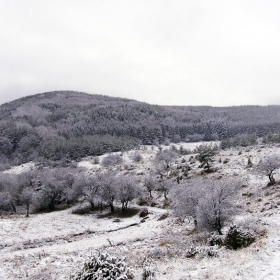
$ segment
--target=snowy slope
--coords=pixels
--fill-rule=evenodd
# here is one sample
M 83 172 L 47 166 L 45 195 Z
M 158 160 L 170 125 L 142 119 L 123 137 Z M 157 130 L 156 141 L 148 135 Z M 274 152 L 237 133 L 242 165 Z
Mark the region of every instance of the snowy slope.
M 185 223 L 178 223 L 177 219 L 173 218 L 170 210 L 153 207 L 149 207 L 150 214 L 143 221 L 138 214 L 131 217 L 121 218 L 117 223 L 114 217 L 99 217 L 100 213 L 87 214 L 83 215 L 72 214 L 73 209 L 69 209 L 50 213 L 32 214 L 29 219 L 22 215 L 4 216 L 0 217 L 0 279 L 66 279 L 82 265 L 87 255 L 93 250 L 106 250 L 113 254 L 127 257 L 127 262 L 135 271 L 136 279 L 141 279 L 141 274 L 143 270 L 143 260 L 145 256 L 153 256 L 154 261 L 148 264 L 156 271 L 156 279 L 260 279 L 280 279 L 280 205 L 279 184 L 267 188 L 268 178 L 262 174 L 255 173 L 252 168 L 246 168 L 248 157 L 255 165 L 262 158 L 275 153 L 280 154 L 279 146 L 257 146 L 249 148 L 242 148 L 223 151 L 216 157 L 215 166 L 219 170 L 208 176 L 219 177 L 229 175 L 243 180 L 244 188 L 239 202 L 245 209 L 244 215 L 250 216 L 261 222 L 260 226 L 267 228 L 267 234 L 248 247 L 241 250 L 233 251 L 222 248 L 217 250 L 217 256 L 213 257 L 200 255 L 193 258 L 182 257 L 176 249 L 176 245 L 193 237 L 191 224 Z M 124 154 L 125 160 L 134 166 L 132 172 L 140 170 L 145 174 L 152 166 L 152 162 L 157 149 L 143 148 L 141 152 L 144 158 L 144 163 L 130 163 L 129 153 Z M 101 165 L 93 165 L 86 159 L 78 164 L 90 170 L 101 168 Z M 194 169 L 190 172 L 191 177 L 200 176 L 198 170 Z M 8 172 L 20 172 L 20 168 L 13 168 Z M 280 181 L 280 172 L 275 175 L 275 180 Z M 155 193 L 154 197 L 163 200 L 162 196 Z M 162 215 L 169 213 L 168 218 L 160 219 Z M 223 163 L 225 158 L 229 159 L 228 163 Z M 120 165 L 117 169 L 124 172 Z M 132 205 L 140 210 L 141 206 Z

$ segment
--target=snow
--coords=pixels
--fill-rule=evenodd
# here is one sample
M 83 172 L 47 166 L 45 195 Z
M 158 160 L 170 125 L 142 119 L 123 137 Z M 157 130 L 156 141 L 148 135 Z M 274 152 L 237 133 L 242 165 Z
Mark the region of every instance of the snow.
M 279 146 L 257 146 L 253 148 L 241 148 L 223 151 L 216 157 L 215 166 L 219 170 L 212 174 L 215 178 L 228 175 L 241 179 L 244 184 L 242 191 L 242 197 L 239 203 L 245 207 L 246 215 L 260 219 L 267 227 L 267 233 L 247 248 L 235 251 L 219 248 L 217 257 L 206 257 L 184 258 L 179 255 L 172 255 L 173 246 L 177 242 L 190 239 L 192 228 L 186 223 L 178 224 L 171 214 L 166 219 L 158 220 L 163 215 L 171 210 L 154 207 L 148 207 L 149 215 L 144 220 L 137 215 L 125 218 L 120 218 L 120 222 L 114 222 L 115 217 L 99 218 L 99 212 L 89 214 L 79 215 L 71 213 L 74 208 L 49 213 L 33 214 L 28 218 L 22 215 L 0 216 L 0 279 L 69 279 L 70 274 L 81 268 L 88 254 L 95 250 L 107 250 L 114 254 L 127 257 L 127 262 L 136 272 L 136 279 L 141 279 L 143 256 L 153 253 L 161 254 L 165 252 L 166 256 L 145 264 L 155 270 L 156 279 L 180 280 L 187 279 L 227 279 L 241 280 L 248 279 L 262 279 L 269 280 L 280 279 L 280 207 L 279 184 L 267 188 L 268 178 L 260 174 L 256 174 L 252 168 L 246 168 L 248 156 L 255 165 L 263 157 L 276 153 L 280 154 Z M 131 152 L 124 153 L 123 157 L 125 162 L 133 165 L 133 171 L 143 170 L 144 174 L 152 167 L 152 160 L 158 148 L 142 147 L 140 151 L 144 159 L 142 163 L 133 163 L 130 159 Z M 79 166 L 91 170 L 102 168 L 99 164 L 92 164 L 91 159 L 85 159 L 79 162 Z M 7 173 L 19 173 L 36 167 L 33 163 L 11 168 Z M 280 181 L 280 175 L 278 171 L 275 175 L 275 180 Z M 195 169 L 189 176 L 198 176 Z M 229 163 L 223 164 L 224 158 L 229 158 Z M 131 205 L 131 207 L 141 209 L 143 206 Z M 201 143 L 191 143 L 194 148 Z M 238 215 L 237 220 L 246 219 Z M 183 148 L 192 149 L 189 145 Z M 117 168 L 123 172 L 122 167 Z
M 11 169 L 4 171 L 4 173 L 11 174 L 19 174 L 30 170 L 34 168 L 36 164 L 32 162 L 28 163 L 27 163 L 17 166 L 11 167 Z

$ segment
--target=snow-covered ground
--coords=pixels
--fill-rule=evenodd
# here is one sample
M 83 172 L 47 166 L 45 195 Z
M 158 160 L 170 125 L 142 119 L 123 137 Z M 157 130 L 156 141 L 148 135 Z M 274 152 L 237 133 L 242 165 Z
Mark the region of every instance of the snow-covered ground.
M 128 264 L 134 268 L 136 279 L 141 279 L 143 256 L 154 254 L 154 262 L 150 264 L 156 272 L 156 279 L 180 280 L 187 279 L 269 279 L 280 279 L 280 208 L 280 185 L 266 187 L 268 180 L 266 176 L 253 172 L 253 168 L 246 168 L 249 157 L 255 165 L 262 158 L 275 153 L 280 154 L 280 149 L 276 146 L 258 146 L 254 147 L 234 149 L 221 152 L 216 158 L 215 166 L 219 170 L 210 176 L 221 177 L 229 175 L 240 179 L 245 183 L 240 202 L 245 209 L 245 213 L 261 221 L 260 227 L 267 227 L 267 234 L 248 247 L 235 251 L 224 249 L 219 249 L 216 257 L 200 256 L 193 258 L 184 258 L 180 255 L 174 254 L 173 247 L 180 241 L 190 239 L 192 227 L 188 224 L 180 224 L 171 214 L 171 210 L 154 207 L 149 207 L 149 214 L 146 219 L 140 218 L 138 213 L 130 217 L 119 218 L 107 216 L 101 217 L 99 212 L 89 214 L 79 215 L 72 213 L 73 208 L 50 213 L 32 214 L 29 219 L 22 215 L 6 216 L 0 216 L 0 280 L 13 279 L 69 279 L 70 275 L 82 266 L 87 255 L 94 250 L 106 250 L 118 256 L 126 256 Z M 145 174 L 151 167 L 157 148 L 151 149 L 142 147 L 141 152 L 144 158 L 143 163 L 132 163 L 129 156 L 132 152 L 124 153 L 124 160 L 133 165 L 134 171 L 141 170 Z M 95 165 L 88 160 L 83 160 L 78 165 L 92 170 L 101 168 L 100 164 Z M 10 172 L 18 173 L 35 166 L 11 168 Z M 190 177 L 200 176 L 197 170 L 191 170 Z M 275 175 L 275 180 L 280 181 L 280 172 Z M 195 148 L 198 144 L 192 143 L 193 147 L 183 146 L 189 149 Z M 132 208 L 141 210 L 141 206 L 132 205 Z M 225 164 L 225 158 L 230 162 Z M 161 218 L 164 214 L 168 218 Z

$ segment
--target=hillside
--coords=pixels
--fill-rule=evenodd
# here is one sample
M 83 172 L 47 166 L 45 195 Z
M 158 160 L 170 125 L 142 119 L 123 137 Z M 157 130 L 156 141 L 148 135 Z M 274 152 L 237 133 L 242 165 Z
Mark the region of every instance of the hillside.
M 260 160 L 272 155 L 279 155 L 279 146 L 260 145 L 221 151 L 214 157 L 212 173 L 205 173 L 197 161 L 193 161 L 193 154 L 183 156 L 178 154 L 172 159 L 170 169 L 175 171 L 186 162 L 192 167 L 187 176 L 178 185 L 171 176 L 172 187 L 166 199 L 161 189 L 153 189 L 151 198 L 146 189 L 142 195 L 142 204 L 137 198 L 129 204 L 129 210 L 123 215 L 120 202 L 116 202 L 116 211 L 112 215 L 107 208 L 100 213 L 99 209 L 89 210 L 89 204 L 81 202 L 62 210 L 45 213 L 32 213 L 28 219 L 24 215 L 23 208 L 18 207 L 18 213 L 0 217 L 0 258 L 2 265 L 0 269 L 0 279 L 67 279 L 82 267 L 85 260 L 92 252 L 107 252 L 117 257 L 126 257 L 126 262 L 134 271 L 135 279 L 143 279 L 143 271 L 155 273 L 150 279 L 207 279 L 212 280 L 237 279 L 267 279 L 272 280 L 279 279 L 280 243 L 279 228 L 280 224 L 279 215 L 279 183 L 280 175 L 279 170 L 275 172 L 276 185 L 268 185 L 268 179 L 264 174 L 255 172 L 254 168 Z M 223 246 L 209 246 L 210 233 L 200 228 L 194 229 L 193 220 L 187 218 L 179 219 L 174 214 L 175 190 L 189 186 L 198 186 L 194 183 L 202 178 L 218 182 L 225 178 L 241 182 L 239 191 L 234 202 L 239 210 L 233 214 L 233 219 L 228 221 L 223 228 L 223 235 L 232 224 L 238 224 L 250 229 L 248 233 L 257 232 L 256 238 L 250 246 L 233 251 Z M 142 146 L 140 151 L 142 159 L 139 163 L 132 160 L 133 151 L 123 153 L 123 162 L 109 168 L 119 176 L 138 178 L 134 182 L 144 182 L 146 175 L 154 169 L 158 150 Z M 75 169 L 63 168 L 63 174 L 74 173 L 76 180 L 82 172 L 86 177 L 95 176 L 101 171 L 105 173 L 108 168 L 94 163 L 86 157 Z M 36 178 L 43 178 L 38 166 L 26 165 L 4 173 L 11 174 L 13 179 L 17 174 L 28 172 L 37 172 Z M 138 215 L 144 208 L 148 209 L 148 215 L 143 218 Z M 248 157 L 254 166 L 248 168 Z M 193 147 L 183 143 L 185 149 Z M 49 173 L 48 168 L 44 168 L 44 172 Z M 101 161 L 107 156 L 100 156 Z M 55 179 L 58 185 L 60 180 Z M 113 187 L 117 188 L 117 182 Z
M 25 97 L 0 106 L 0 154 L 1 162 L 7 165 L 21 164 L 33 160 L 41 161 L 45 159 L 54 160 L 74 160 L 87 156 L 101 155 L 107 152 L 113 152 L 127 150 L 140 145 L 160 144 L 167 140 L 176 143 L 180 141 L 205 141 L 226 139 L 238 135 L 249 134 L 260 137 L 270 133 L 274 133 L 280 131 L 280 106 L 240 106 L 236 107 L 182 106 L 163 106 L 151 105 L 133 100 L 69 91 L 44 93 Z

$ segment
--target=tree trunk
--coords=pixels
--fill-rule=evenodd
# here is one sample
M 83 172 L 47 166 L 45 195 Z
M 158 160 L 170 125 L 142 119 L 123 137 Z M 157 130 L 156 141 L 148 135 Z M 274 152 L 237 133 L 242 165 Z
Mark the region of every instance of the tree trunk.
M 16 206 L 15 205 L 11 200 L 10 203 L 14 212 L 16 212 Z
M 215 223 L 215 227 L 218 232 L 219 235 L 223 235 L 222 234 L 221 228 L 222 229 L 220 218 L 217 218 Z
M 50 211 L 54 211 L 55 209 L 54 201 L 52 199 L 50 202 L 49 209 Z
M 269 175 L 268 173 L 269 179 L 271 183 L 275 183 L 275 179 L 273 177 L 273 173 L 269 173 Z
M 101 202 L 100 201 L 99 206 L 100 211 L 102 214 L 103 208 L 103 203 Z
M 111 213 L 113 213 L 115 209 L 114 210 L 114 205 L 112 204 L 108 205 L 110 206 Z
M 27 210 L 26 215 L 26 217 L 29 217 L 29 209 L 30 207 L 29 202 L 26 206 L 26 212 Z
M 91 208 L 93 211 L 95 209 L 95 205 L 94 202 L 90 202 Z

